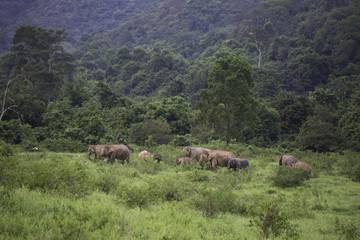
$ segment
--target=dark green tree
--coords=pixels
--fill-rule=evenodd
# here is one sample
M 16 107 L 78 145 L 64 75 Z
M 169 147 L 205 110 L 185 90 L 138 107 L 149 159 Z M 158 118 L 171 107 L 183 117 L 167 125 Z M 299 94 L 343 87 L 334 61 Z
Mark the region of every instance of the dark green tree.
M 336 150 L 342 149 L 346 146 L 345 136 L 341 130 L 337 125 L 337 117 L 335 113 L 330 112 L 328 108 L 321 105 L 315 106 L 313 115 L 308 117 L 301 127 L 300 132 L 297 137 L 297 142 L 302 149 L 311 150 L 321 152 L 335 151 Z
M 277 110 L 280 116 L 281 122 L 281 133 L 283 137 L 288 138 L 297 135 L 301 126 L 308 116 L 311 114 L 312 108 L 311 104 L 308 98 L 304 96 L 297 96 L 293 93 L 284 91 L 280 91 L 274 98 L 272 102 L 272 106 Z
M 16 30 L 13 40 L 13 51 L 17 57 L 18 67 L 27 80 L 27 84 L 28 88 L 32 87 L 36 88 L 35 94 L 36 93 L 49 104 L 53 90 L 61 84 L 61 76 L 62 76 L 71 72 L 73 68 L 72 63 L 74 59 L 71 54 L 65 53 L 61 43 L 66 40 L 66 34 L 64 29 L 56 30 L 51 29 L 49 30 L 39 27 L 36 28 L 31 26 L 22 26 Z
M 170 127 L 171 133 L 174 134 L 183 135 L 189 133 L 190 125 L 189 126 L 190 111 L 190 107 L 189 103 L 187 103 L 185 99 L 179 96 L 174 96 L 176 97 L 171 97 L 162 99 L 154 113 L 155 118 L 158 118 L 166 120 Z
M 254 123 L 257 118 L 255 109 L 257 104 L 251 93 L 251 89 L 253 82 L 252 69 L 249 63 L 242 59 L 241 57 L 228 56 L 218 60 L 213 68 L 210 72 L 208 79 L 208 88 L 200 90 L 200 100 L 198 104 L 204 118 L 210 125 L 214 129 L 216 133 L 225 138 L 228 145 L 231 139 L 243 140 L 243 133 L 246 128 L 252 128 Z

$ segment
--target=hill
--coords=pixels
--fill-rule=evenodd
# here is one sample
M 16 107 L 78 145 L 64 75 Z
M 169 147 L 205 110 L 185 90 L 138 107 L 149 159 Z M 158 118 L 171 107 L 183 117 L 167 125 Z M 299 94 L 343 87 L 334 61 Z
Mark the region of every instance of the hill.
M 91 0 L 74 1 L 64 0 L 48 1 L 38 0 L 21 0 L 19 1 L 1 1 L 0 6 L 0 19 L 1 39 L 9 41 L 17 28 L 24 25 L 38 26 L 55 29 L 65 28 L 71 38 L 77 38 L 85 34 L 104 32 L 116 28 L 121 24 L 138 15 L 142 15 L 146 11 L 156 6 L 161 0 L 146 1 L 142 0 L 134 0 L 130 1 L 122 0 L 114 0 L 116 1 L 106 0 L 97 1 Z M 7 48 L 1 47 L 2 52 Z

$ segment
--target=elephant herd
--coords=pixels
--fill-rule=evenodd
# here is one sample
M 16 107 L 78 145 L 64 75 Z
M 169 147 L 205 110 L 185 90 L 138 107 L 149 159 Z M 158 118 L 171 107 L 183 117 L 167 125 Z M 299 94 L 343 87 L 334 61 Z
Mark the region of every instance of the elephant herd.
M 210 169 L 214 172 L 216 172 L 217 167 L 226 167 L 235 171 L 239 169 L 243 169 L 249 167 L 249 161 L 243 157 L 237 157 L 231 152 L 223 150 L 211 150 L 206 148 L 185 146 L 181 151 L 186 156 L 177 158 L 175 161 L 175 165 L 192 163 L 196 160 L 203 168 L 206 163 L 210 162 Z M 126 145 L 120 144 L 114 145 L 90 145 L 88 149 L 89 160 L 91 154 L 95 154 L 94 160 L 104 158 L 108 158 L 107 162 L 113 164 L 116 159 L 129 163 L 130 153 L 129 149 Z M 312 170 L 308 163 L 298 161 L 293 155 L 281 155 L 279 159 L 279 165 L 288 166 L 295 169 L 304 169 L 310 174 Z M 146 150 L 139 152 L 138 157 L 143 160 L 146 161 L 151 160 L 152 154 Z M 162 159 L 161 154 L 155 154 L 152 158 L 159 163 Z
M 197 160 L 202 167 L 208 162 L 210 162 L 210 169 L 216 173 L 217 166 L 222 167 L 226 167 L 235 171 L 242 168 L 246 168 L 250 165 L 246 158 L 236 158 L 234 154 L 228 151 L 222 150 L 212 150 L 205 148 L 200 148 L 185 146 L 182 151 L 187 154 L 187 158 L 193 160 L 191 161 Z M 177 158 L 176 163 L 180 164 L 181 163 Z
M 103 158 L 101 157 L 108 158 L 107 162 L 112 164 L 115 162 L 115 158 L 116 159 L 129 162 L 130 157 L 130 153 L 129 148 L 125 145 L 121 144 L 118 144 L 114 145 L 90 145 L 88 149 L 89 160 L 91 154 L 95 154 L 94 160 L 99 159 Z
M 307 163 L 305 162 L 297 161 L 297 160 L 294 156 L 290 155 L 281 155 L 279 159 L 279 164 L 280 166 L 284 165 L 291 167 L 295 169 L 301 169 L 306 170 L 309 174 L 310 175 L 312 171 L 312 170 L 311 166 Z

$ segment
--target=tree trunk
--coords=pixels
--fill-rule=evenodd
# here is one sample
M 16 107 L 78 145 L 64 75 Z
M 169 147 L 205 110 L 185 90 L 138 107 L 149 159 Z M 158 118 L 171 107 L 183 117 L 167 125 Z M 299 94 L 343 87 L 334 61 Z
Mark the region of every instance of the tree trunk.
M 12 79 L 8 80 L 4 94 L 2 105 L 0 117 L 0 121 L 2 121 L 2 119 L 6 111 L 14 107 L 16 107 L 16 105 L 12 105 L 8 107 L 5 109 L 6 100 L 7 98 L 7 94 L 11 80 Z
M 258 68 L 261 68 L 261 62 L 262 54 L 261 47 L 261 43 L 256 40 L 255 39 L 256 44 L 256 48 L 258 51 Z

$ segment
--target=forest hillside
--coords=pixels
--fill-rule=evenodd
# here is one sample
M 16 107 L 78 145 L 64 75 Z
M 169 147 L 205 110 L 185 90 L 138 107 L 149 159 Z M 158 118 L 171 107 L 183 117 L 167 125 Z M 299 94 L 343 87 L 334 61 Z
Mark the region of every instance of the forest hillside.
M 0 85 L 2 104 L 0 119 L 0 135 L 3 140 L 28 147 L 37 143 L 48 147 L 60 145 L 66 150 L 84 149 L 87 144 L 103 142 L 125 142 L 131 144 L 155 144 L 172 143 L 182 145 L 220 140 L 240 142 L 265 147 L 279 145 L 289 148 L 326 152 L 347 149 L 359 150 L 360 136 L 359 78 L 360 70 L 360 22 L 359 1 L 340 0 L 336 1 L 324 0 L 316 1 L 274 0 L 259 1 L 233 0 L 224 2 L 212 0 L 148 1 L 59 1 L 1 1 L 1 37 L 3 53 L 0 60 Z

